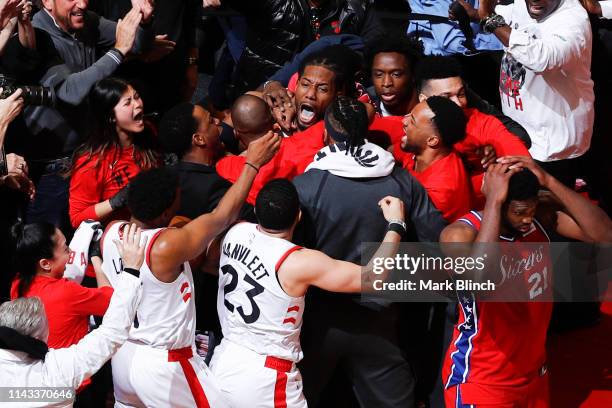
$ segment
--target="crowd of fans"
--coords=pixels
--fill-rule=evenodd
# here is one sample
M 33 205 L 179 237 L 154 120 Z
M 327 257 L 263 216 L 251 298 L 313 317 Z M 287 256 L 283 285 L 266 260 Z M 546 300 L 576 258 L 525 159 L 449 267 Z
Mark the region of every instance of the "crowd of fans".
M 113 390 L 118 406 L 314 406 L 413 407 L 505 403 L 509 406 L 548 406 L 543 372 L 535 379 L 529 376 L 544 367 L 544 343 L 552 309 L 549 304 L 513 306 L 493 305 L 489 314 L 528 316 L 521 333 L 489 322 L 482 331 L 505 330 L 513 341 L 497 343 L 486 334 L 477 349 L 492 350 L 494 358 L 474 357 L 475 373 L 460 373 L 461 336 L 470 336 L 471 303 L 465 297 L 449 304 L 402 304 L 379 300 L 361 301 L 351 283 L 362 260 L 362 242 L 491 242 L 528 239 L 611 242 L 612 168 L 606 154 L 610 151 L 610 79 L 604 67 L 612 56 L 607 18 L 612 18 L 612 0 L 412 1 L 405 21 L 385 20 L 372 0 L 39 0 L 0 0 L 0 193 L 2 204 L 0 301 L 13 300 L 0 306 L 0 378 L 3 384 L 74 387 L 77 391 L 75 406 L 103 406 Z M 231 390 L 243 377 L 227 368 L 242 353 L 221 309 L 235 310 L 219 297 L 237 287 L 226 279 L 226 243 L 255 237 L 245 225 L 227 230 L 238 219 L 274 236 L 317 251 L 303 252 L 290 244 L 274 268 L 282 294 L 301 299 L 312 285 L 297 325 L 297 351 L 287 354 L 300 370 L 286 369 L 287 405 L 274 405 L 279 401 L 253 403 L 248 386 Z M 175 372 L 134 379 L 143 367 L 157 367 L 159 356 L 138 351 L 136 342 L 169 351 L 189 349 L 196 331 L 206 334 L 212 371 L 202 361 L 184 394 L 163 395 Z M 37 384 L 11 368 L 17 357 L 10 350 L 26 351 L 41 379 Z M 559 210 L 543 217 L 536 209 L 539 194 L 546 189 Z M 506 352 L 530 367 L 499 375 Z M 176 321 L 179 310 L 189 318 L 174 330 L 155 315 L 160 309 Z M 580 323 L 597 319 L 598 304 L 583 304 Z M 182 297 L 174 302 L 157 287 L 179 286 Z M 211 54 L 210 31 L 223 35 L 223 45 Z M 211 78 L 204 99 L 195 97 L 204 77 Z M 478 365 L 494 364 L 488 377 Z M 254 284 L 247 299 L 264 291 Z M 521 337 L 534 334 L 529 348 Z

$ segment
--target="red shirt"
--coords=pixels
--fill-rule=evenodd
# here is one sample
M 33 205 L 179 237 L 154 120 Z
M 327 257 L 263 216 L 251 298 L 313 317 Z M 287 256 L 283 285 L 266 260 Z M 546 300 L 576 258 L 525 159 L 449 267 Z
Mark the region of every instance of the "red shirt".
M 324 123 L 320 121 L 303 131 L 297 132 L 291 136 L 282 140 L 279 150 L 273 159 L 261 168 L 253 183 L 247 199 L 250 204 L 254 204 L 258 193 L 265 184 L 275 178 L 283 178 L 291 180 L 298 175 L 303 173 L 308 165 L 312 162 L 315 154 L 324 147 L 323 139 Z M 232 183 L 236 182 L 246 161 L 243 156 L 229 156 L 220 160 L 216 165 L 216 170 L 219 175 Z
M 36 275 L 24 297 L 39 297 L 44 305 L 49 325 L 49 331 L 48 346 L 55 349 L 68 347 L 79 342 L 88 332 L 89 315 L 103 316 L 107 309 L 113 292 L 112 287 L 87 288 L 65 278 L 53 278 Z M 17 298 L 17 287 L 19 282 L 18 278 L 13 281 L 11 288 L 11 299 Z
M 70 181 L 69 204 L 69 213 L 72 226 L 76 229 L 81 222 L 87 219 L 99 220 L 95 210 L 95 205 L 110 198 L 120 190 L 141 171 L 134 156 L 135 152 L 134 146 L 122 149 L 115 147 L 108 149 L 98 166 L 97 166 L 99 155 L 89 157 L 87 153 L 78 158 Z M 129 214 L 124 211 L 117 211 L 106 221 L 129 218 Z
M 414 176 L 425 188 L 435 207 L 441 211 L 446 221 L 453 222 L 471 209 L 472 193 L 471 186 L 462 160 L 456 152 L 452 152 L 448 155 L 434 162 L 423 172 L 414 171 L 415 163 L 413 154 L 408 154 L 400 149 L 398 144 L 394 146 L 394 156 L 398 162 Z
M 392 116 L 382 117 L 378 115 L 375 115 L 373 120 L 369 127 L 368 140 L 369 141 L 386 149 L 388 147 L 392 145 L 399 145 L 404 134 L 403 126 L 402 122 L 403 118 L 402 116 Z
M 468 167 L 475 199 L 475 208 L 482 208 L 484 205 L 484 196 L 481 192 L 481 187 L 484 173 L 477 150 L 486 145 L 492 145 L 496 152 L 497 157 L 509 155 L 517 155 L 530 157 L 529 151 L 518 137 L 506 129 L 502 122 L 498 119 L 491 115 L 483 113 L 473 108 L 464 109 L 467 119 L 465 139 L 455 144 L 454 149 L 460 153 L 465 159 Z
M 552 299 L 551 259 L 546 247 L 550 239 L 538 221 L 534 220 L 532 228 L 518 238 L 509 238 L 500 236 L 500 241 L 514 242 L 519 247 L 515 254 L 521 254 L 525 262 L 512 259 L 504 265 L 505 269 L 520 266 L 522 270 L 514 269 L 518 277 L 524 278 L 525 286 L 534 302 L 485 302 L 475 301 L 467 292 L 458 292 L 460 316 L 454 330 L 443 368 L 443 379 L 446 389 L 461 383 L 461 397 L 476 405 L 481 404 L 508 403 L 507 387 L 523 387 L 539 376 L 546 357 L 545 349 L 546 335 L 552 311 L 552 303 L 548 302 L 534 301 L 540 299 Z M 482 217 L 478 212 L 472 211 L 458 220 L 479 231 Z M 544 243 L 539 249 L 535 243 Z M 482 389 L 482 385 L 487 389 L 485 393 Z M 532 243 L 524 246 L 520 243 Z

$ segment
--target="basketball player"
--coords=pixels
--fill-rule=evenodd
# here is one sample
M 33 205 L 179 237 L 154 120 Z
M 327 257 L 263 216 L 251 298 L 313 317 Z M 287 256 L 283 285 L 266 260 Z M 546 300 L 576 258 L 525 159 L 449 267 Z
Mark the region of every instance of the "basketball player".
M 540 299 L 552 299 L 550 260 L 544 245 L 543 256 L 536 254 L 531 256 L 521 250 L 523 260 L 516 264 L 524 266 L 524 270 L 517 271 L 515 276 L 524 277 L 527 283 L 531 302 L 477 302 L 471 293 L 458 293 L 460 314 L 447 355 L 443 371 L 446 407 L 510 407 L 533 408 L 548 407 L 548 384 L 545 362 L 545 341 L 553 303 L 536 301 Z M 571 239 L 593 242 L 612 242 L 612 222 L 604 212 L 585 198 L 566 187 L 539 167 L 531 158 L 518 156 L 501 158 L 487 169 L 483 190 L 486 197 L 485 209 L 480 212 L 473 211 L 446 227 L 441 236 L 440 242 L 473 243 L 510 242 L 525 249 L 534 248 L 523 243 L 549 243 L 550 230 Z M 550 190 L 560 201 L 567 212 L 552 213 L 538 208 L 538 191 L 540 187 Z M 505 267 L 502 256 L 497 273 Z
M 211 364 L 214 376 L 233 407 L 255 408 L 274 407 L 307 407 L 303 396 L 301 376 L 296 366 L 303 356 L 299 342 L 305 294 L 310 285 L 337 292 L 360 292 L 363 280 L 370 276 L 368 265 L 362 275 L 362 267 L 353 263 L 332 259 L 320 251 L 304 249 L 290 242 L 300 217 L 298 193 L 292 183 L 283 179 L 275 179 L 265 185 L 257 197 L 256 210 L 258 224 L 240 223 L 230 229 L 222 242 L 219 275 L 219 289 L 217 306 L 224 337 L 219 347 L 215 351 Z M 387 196 L 378 203 L 389 226 L 382 245 L 373 257 L 390 257 L 395 255 L 400 240 L 405 231 L 403 202 L 397 198 Z
M 129 184 L 128 203 L 133 222 L 143 229 L 142 235 L 148 238 L 145 262 L 140 270 L 143 287 L 143 300 L 137 310 L 136 317 L 127 342 L 119 351 L 112 362 L 116 407 L 134 406 L 139 407 L 227 407 L 216 387 L 203 360 L 195 352 L 195 310 L 193 292 L 193 278 L 188 261 L 197 257 L 208 245 L 213 238 L 235 221 L 259 167 L 268 162 L 278 148 L 280 141 L 278 136 L 268 135 L 249 145 L 244 168 L 238 180 L 226 193 L 214 211 L 196 218 L 181 228 L 165 228 L 179 206 L 179 179 L 177 174 L 168 169 L 156 169 L 141 173 Z M 113 268 L 122 264 L 117 250 L 113 250 L 112 241 L 121 236 L 125 222 L 115 222 L 107 227 L 102 245 L 105 272 L 110 273 L 112 283 Z

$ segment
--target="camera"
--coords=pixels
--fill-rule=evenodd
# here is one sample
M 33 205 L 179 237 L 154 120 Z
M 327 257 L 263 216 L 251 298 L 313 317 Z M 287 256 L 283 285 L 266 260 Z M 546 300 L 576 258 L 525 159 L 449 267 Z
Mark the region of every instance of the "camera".
M 41 86 L 17 86 L 13 78 L 0 74 L 0 86 L 3 90 L 0 94 L 0 99 L 4 99 L 11 95 L 18 89 L 22 89 L 21 97 L 23 98 L 25 104 L 27 105 L 40 106 L 38 105 L 48 106 L 52 106 L 52 96 L 50 88 Z

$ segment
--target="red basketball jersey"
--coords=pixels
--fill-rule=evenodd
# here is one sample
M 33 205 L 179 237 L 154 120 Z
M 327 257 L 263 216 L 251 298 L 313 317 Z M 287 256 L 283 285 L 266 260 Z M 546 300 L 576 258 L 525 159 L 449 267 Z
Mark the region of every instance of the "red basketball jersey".
M 494 387 L 520 387 L 528 384 L 545 370 L 545 341 L 553 303 L 537 301 L 537 299 L 552 299 L 551 278 L 551 263 L 547 244 L 551 241 L 540 223 L 535 218 L 531 229 L 519 237 L 512 238 L 500 236 L 500 242 L 513 242 L 517 247 L 511 253 L 514 259 L 504 259 L 500 260 L 500 272 L 514 268 L 513 275 L 519 285 L 523 285 L 526 294 L 536 301 L 524 302 L 489 302 L 477 301 L 471 292 L 457 292 L 460 314 L 444 364 L 443 379 L 446 389 L 461 384 L 461 394 L 472 400 L 482 395 L 482 386 L 490 386 L 495 394 Z M 458 220 L 467 224 L 478 231 L 483 217 L 478 212 L 472 211 Z M 503 396 L 495 397 L 488 392 L 488 397 L 501 401 Z

